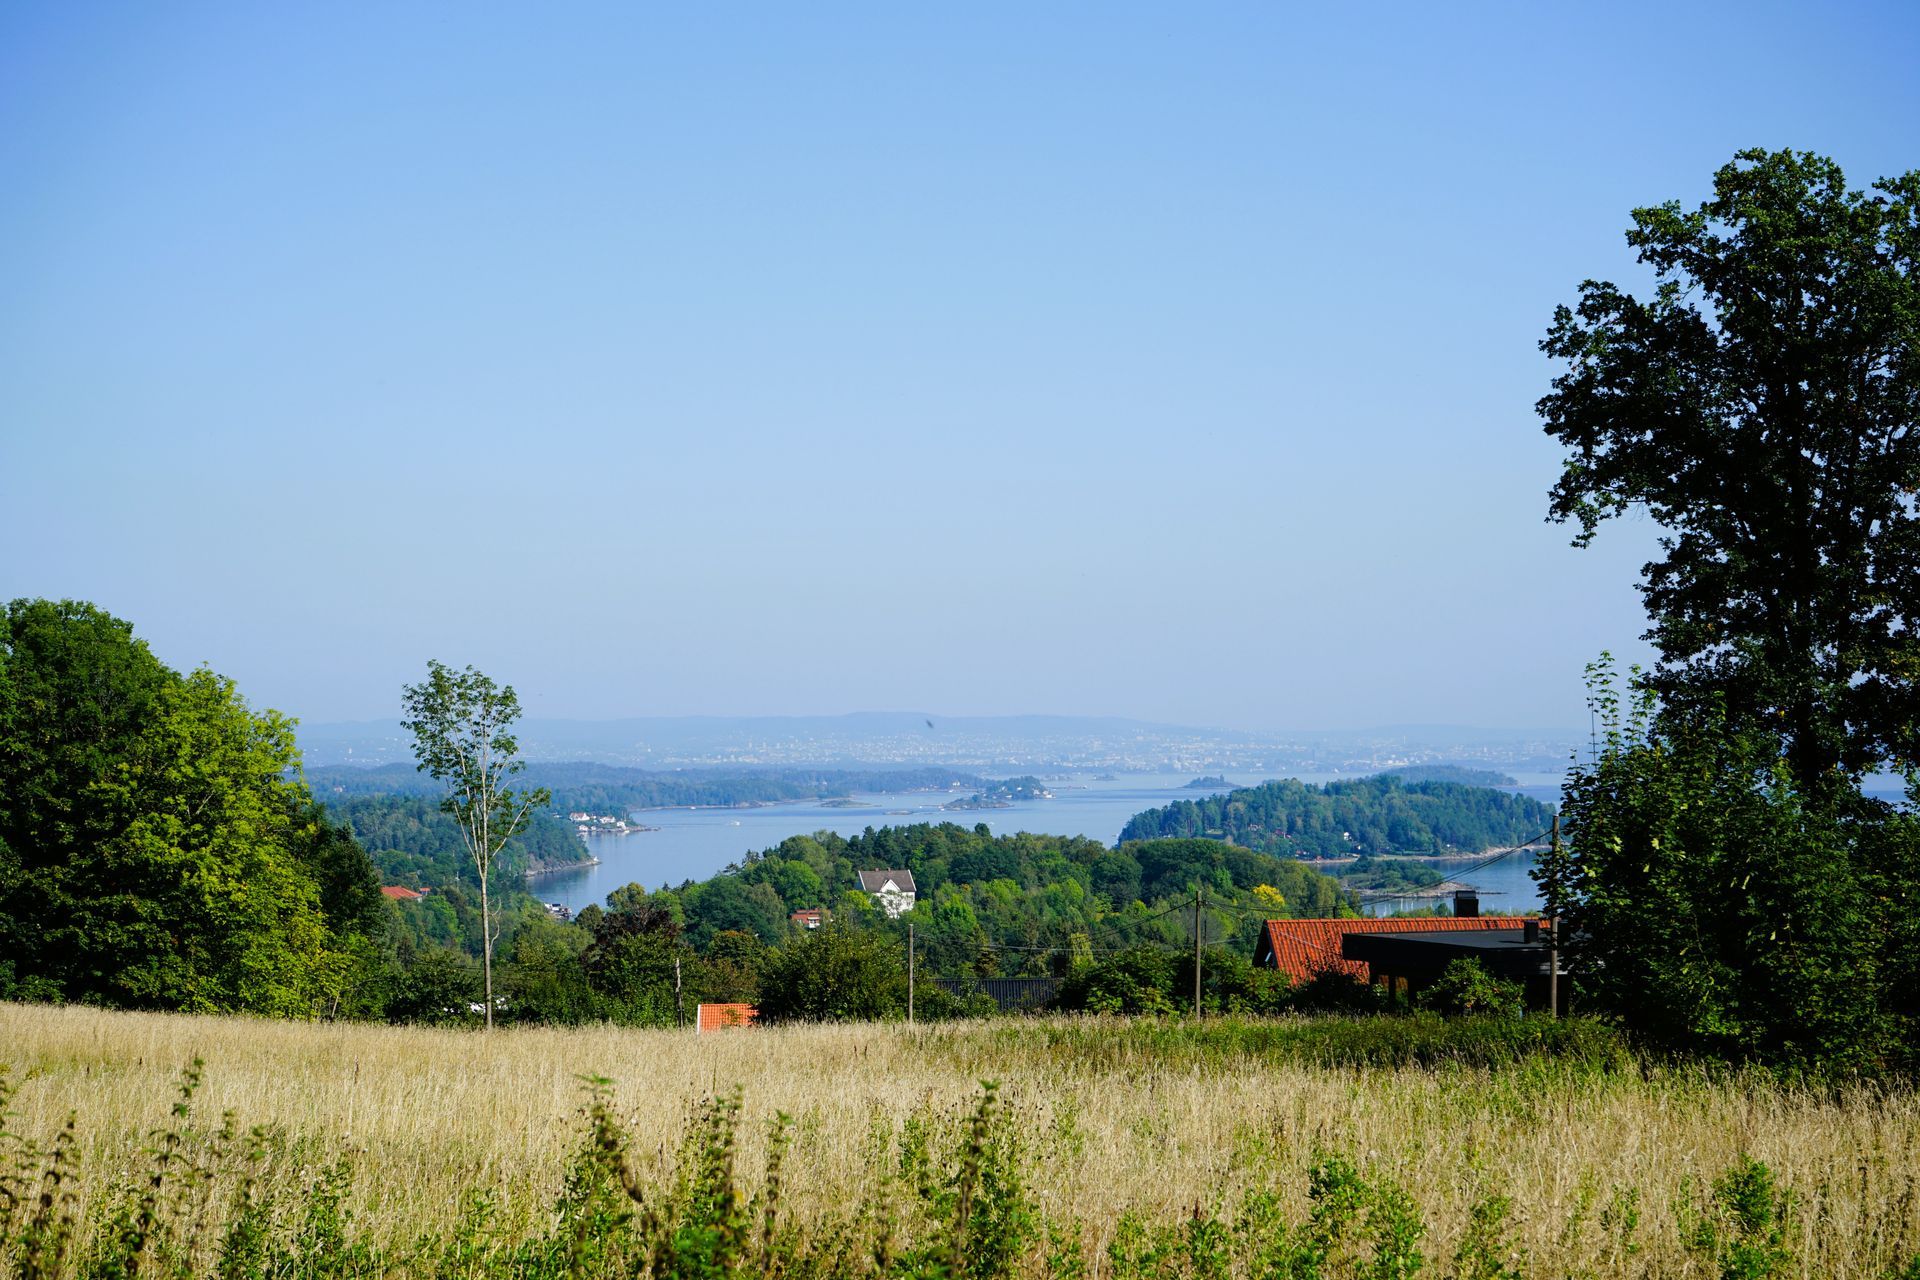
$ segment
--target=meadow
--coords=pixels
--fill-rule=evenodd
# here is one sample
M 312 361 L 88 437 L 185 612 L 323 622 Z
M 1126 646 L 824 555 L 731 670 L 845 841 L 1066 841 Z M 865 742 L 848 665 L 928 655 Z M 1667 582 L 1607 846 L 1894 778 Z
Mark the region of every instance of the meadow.
M 1596 1024 L 1451 1024 L 1413 1019 L 1171 1022 L 1080 1019 L 762 1028 L 708 1035 L 604 1028 L 475 1032 L 150 1014 L 0 1003 L 0 1056 L 12 1092 L 0 1155 L 9 1267 L 17 1274 L 372 1275 L 830 1274 L 1084 1276 L 1783 1276 L 1872 1278 L 1909 1274 L 1920 1248 L 1920 1094 L 1886 1084 L 1800 1086 L 1757 1074 L 1643 1062 Z M 205 1064 L 188 1101 L 181 1080 L 196 1058 Z

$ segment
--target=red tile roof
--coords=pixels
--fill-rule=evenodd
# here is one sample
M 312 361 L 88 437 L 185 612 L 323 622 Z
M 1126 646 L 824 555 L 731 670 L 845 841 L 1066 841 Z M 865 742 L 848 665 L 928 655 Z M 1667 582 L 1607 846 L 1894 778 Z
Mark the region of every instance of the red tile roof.
M 1256 949 L 1255 963 L 1284 970 L 1297 982 L 1305 982 L 1318 973 L 1329 971 L 1371 980 L 1370 968 L 1365 962 L 1342 959 L 1341 938 L 1348 933 L 1390 933 L 1523 928 L 1526 918 L 1515 916 L 1334 919 L 1268 919 L 1262 942 Z
M 757 1018 L 757 1010 L 754 1005 L 743 1003 L 698 1004 L 696 1011 L 696 1031 L 702 1033 L 737 1027 L 749 1027 Z
M 392 899 L 403 901 L 420 900 L 425 896 L 421 893 L 401 886 L 382 886 L 381 893 Z

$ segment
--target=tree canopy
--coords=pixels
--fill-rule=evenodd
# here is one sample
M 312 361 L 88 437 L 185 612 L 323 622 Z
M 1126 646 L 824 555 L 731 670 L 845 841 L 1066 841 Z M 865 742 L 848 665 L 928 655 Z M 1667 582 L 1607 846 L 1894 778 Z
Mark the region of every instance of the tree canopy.
M 1807 153 L 1746 151 L 1715 173 L 1712 198 L 1688 211 L 1677 201 L 1634 210 L 1627 240 L 1655 276 L 1653 293 L 1641 298 L 1610 282 L 1587 280 L 1575 305 L 1559 307 L 1541 349 L 1568 366 L 1537 406 L 1548 431 L 1568 452 L 1551 500 L 1551 518 L 1577 525 L 1576 545 L 1587 545 L 1605 519 L 1642 508 L 1666 531 L 1642 585 L 1660 663 L 1649 679 L 1671 713 L 1701 714 L 1717 703 L 1732 728 L 1776 735 L 1803 783 L 1835 768 L 1854 775 L 1880 764 L 1920 765 L 1920 362 L 1915 353 L 1920 326 L 1920 171 L 1876 182 L 1873 194 L 1851 190 L 1834 161 Z
M 363 1008 L 377 952 L 378 882 L 351 837 L 323 820 L 293 772 L 298 760 L 288 719 L 249 708 L 231 682 L 202 668 L 183 676 L 159 662 L 128 624 L 84 603 L 18 599 L 8 606 L 0 636 L 0 957 L 0 991 L 126 1006 L 307 1016 Z

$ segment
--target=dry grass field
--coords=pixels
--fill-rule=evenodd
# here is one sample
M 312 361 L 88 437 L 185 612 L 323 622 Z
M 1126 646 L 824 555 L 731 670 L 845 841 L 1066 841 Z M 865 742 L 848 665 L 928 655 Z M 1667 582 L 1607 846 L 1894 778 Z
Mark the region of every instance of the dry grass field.
M 1773 1275 L 1881 1279 L 1920 1252 L 1920 1097 L 1902 1089 L 1799 1090 L 1756 1078 L 1592 1067 L 1541 1059 L 1503 1068 L 1330 1068 L 1236 1046 L 1231 1027 L 1189 1040 L 1155 1025 L 1059 1022 L 756 1029 L 711 1035 L 608 1029 L 471 1032 L 135 1014 L 0 1004 L 0 1056 L 16 1088 L 9 1127 L 44 1146 L 76 1111 L 82 1211 L 103 1212 L 110 1180 L 146 1167 L 151 1134 L 166 1128 L 181 1068 L 197 1056 L 206 1064 L 191 1123 L 210 1130 L 230 1110 L 240 1126 L 277 1126 L 284 1155 L 266 1176 L 294 1188 L 343 1154 L 352 1157 L 354 1220 L 374 1238 L 398 1242 L 448 1231 L 474 1188 L 496 1193 L 500 1236 L 519 1239 L 550 1229 L 556 1195 L 583 1134 L 584 1075 L 606 1076 L 642 1183 L 664 1184 L 692 1112 L 704 1098 L 741 1090 L 740 1167 L 749 1183 L 763 1164 L 775 1111 L 795 1120 L 782 1183 L 786 1212 L 800 1222 L 842 1219 L 876 1197 L 900 1198 L 880 1180 L 898 1168 L 898 1135 L 916 1123 L 944 1140 L 962 1135 L 984 1078 L 996 1079 L 1032 1201 L 1048 1221 L 1079 1230 L 1087 1275 L 1113 1274 L 1108 1248 L 1126 1213 L 1152 1223 L 1188 1223 L 1197 1210 L 1233 1221 L 1249 1188 L 1272 1187 L 1290 1219 L 1307 1219 L 1309 1170 L 1324 1152 L 1346 1156 L 1372 1185 L 1397 1185 L 1417 1211 L 1428 1275 L 1473 1274 L 1452 1264 L 1480 1202 L 1500 1194 L 1512 1201 L 1497 1250 L 1527 1277 L 1721 1274 L 1707 1250 L 1688 1246 L 1713 1183 L 1744 1155 L 1763 1161 L 1791 1195 Z M 1022 1270 L 1046 1273 L 1044 1239 L 1027 1252 Z M 1200 1274 L 1204 1266 L 1183 1261 L 1153 1274 Z

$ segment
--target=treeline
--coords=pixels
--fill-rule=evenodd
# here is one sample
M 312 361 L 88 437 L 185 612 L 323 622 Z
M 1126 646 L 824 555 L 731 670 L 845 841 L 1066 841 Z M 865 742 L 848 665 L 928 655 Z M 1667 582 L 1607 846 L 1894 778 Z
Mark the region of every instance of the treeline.
M 1279 856 L 1325 858 L 1357 855 L 1470 853 L 1518 844 L 1541 835 L 1551 822 L 1553 807 L 1516 793 L 1440 780 L 1411 781 L 1389 774 L 1316 785 L 1289 779 L 1195 800 L 1182 800 L 1134 816 L 1121 833 L 1122 842 L 1184 836 L 1217 839 Z
M 350 827 L 385 883 L 414 888 L 478 885 L 473 863 L 454 818 L 441 810 L 437 796 L 414 793 L 393 795 L 371 794 L 332 796 L 326 803 L 327 812 Z M 573 826 L 545 810 L 532 813 L 528 826 L 501 854 L 495 866 L 508 883 L 531 868 L 586 861 L 590 855 Z
M 660 772 L 589 763 L 531 763 L 518 778 L 528 788 L 547 788 L 559 809 L 621 815 L 639 809 L 699 806 L 725 807 L 844 797 L 857 792 L 896 793 L 991 786 L 985 778 L 940 768 L 805 770 L 801 769 L 752 770 L 712 769 Z M 336 798 L 370 795 L 435 793 L 434 783 L 407 764 L 373 766 L 330 766 L 309 770 L 306 778 L 316 793 L 331 803 Z
M 1405 782 L 1452 782 L 1470 786 L 1493 787 L 1507 787 L 1518 785 L 1515 778 L 1499 771 L 1473 768 L 1454 764 L 1420 764 L 1402 766 L 1382 771 L 1385 776 L 1395 777 Z

